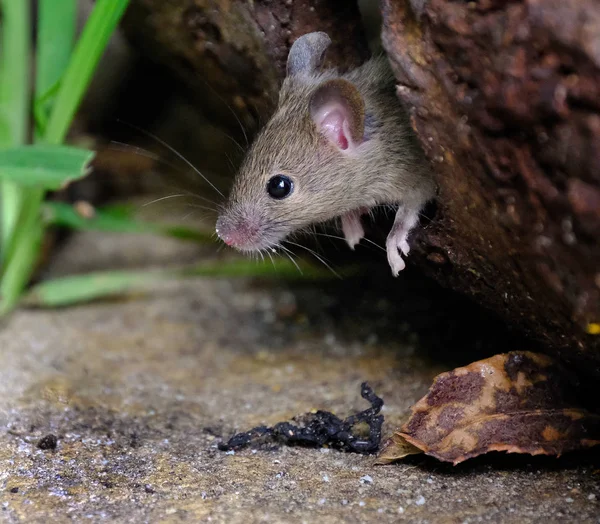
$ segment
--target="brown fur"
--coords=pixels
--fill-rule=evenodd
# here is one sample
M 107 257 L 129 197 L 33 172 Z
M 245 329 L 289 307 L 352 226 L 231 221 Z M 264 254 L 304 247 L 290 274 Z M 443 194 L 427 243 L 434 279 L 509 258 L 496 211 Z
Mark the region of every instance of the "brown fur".
M 247 251 L 261 249 L 277 244 L 287 235 L 311 224 L 325 221 L 359 208 L 370 208 L 376 205 L 401 203 L 418 212 L 434 193 L 434 183 L 426 161 L 410 128 L 407 115 L 395 94 L 395 81 L 386 57 L 376 57 L 343 76 L 332 70 L 317 73 L 288 76 L 283 83 L 276 112 L 253 143 L 234 182 L 231 194 L 217 225 L 222 229 L 240 227 L 248 233 L 248 244 L 237 248 Z M 340 77 L 353 84 L 363 97 L 365 110 L 365 140 L 352 152 L 341 152 L 318 132 L 309 110 L 311 98 L 322 83 Z M 294 180 L 294 192 L 287 198 L 275 201 L 266 191 L 267 181 L 276 174 L 286 174 Z

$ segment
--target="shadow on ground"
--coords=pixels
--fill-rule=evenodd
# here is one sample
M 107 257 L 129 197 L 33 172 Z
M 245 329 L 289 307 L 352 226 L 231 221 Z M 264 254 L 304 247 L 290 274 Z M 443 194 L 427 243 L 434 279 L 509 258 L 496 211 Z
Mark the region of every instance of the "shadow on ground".
M 440 372 L 501 351 L 523 348 L 524 343 L 502 329 L 498 322 L 408 270 L 399 281 L 390 281 L 384 259 L 367 276 L 316 284 L 214 279 L 160 283 L 153 295 L 53 311 L 26 310 L 15 313 L 0 333 L 3 366 L 0 372 L 0 421 L 1 425 L 0 474 L 3 519 L 7 521 L 48 522 L 69 520 L 260 522 L 393 522 L 401 518 L 414 522 L 597 522 L 600 491 L 599 454 L 571 455 L 557 460 L 494 454 L 454 467 L 416 456 L 397 466 L 373 466 L 373 458 L 329 450 L 274 447 L 226 454 L 217 450 L 219 440 L 259 424 L 271 424 L 314 409 L 327 409 L 342 417 L 366 407 L 359 393 L 360 383 L 367 380 L 384 400 L 385 430 L 387 434 L 400 424 L 412 404 L 426 392 L 432 378 Z M 95 268 L 111 266 L 111 257 L 118 252 L 124 265 L 164 265 L 166 258 L 179 262 L 207 255 L 205 250 L 157 240 L 87 233 L 70 239 L 54 262 L 51 274 L 80 270 L 81 253 L 95 251 Z

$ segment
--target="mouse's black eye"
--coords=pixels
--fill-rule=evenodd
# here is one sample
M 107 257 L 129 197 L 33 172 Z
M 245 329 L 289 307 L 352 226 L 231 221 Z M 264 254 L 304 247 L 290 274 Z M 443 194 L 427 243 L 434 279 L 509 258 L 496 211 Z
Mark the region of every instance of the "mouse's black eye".
M 284 175 L 275 175 L 268 181 L 267 186 L 267 190 L 270 196 L 275 199 L 283 199 L 289 196 L 293 191 L 293 184 L 292 180 L 288 177 Z

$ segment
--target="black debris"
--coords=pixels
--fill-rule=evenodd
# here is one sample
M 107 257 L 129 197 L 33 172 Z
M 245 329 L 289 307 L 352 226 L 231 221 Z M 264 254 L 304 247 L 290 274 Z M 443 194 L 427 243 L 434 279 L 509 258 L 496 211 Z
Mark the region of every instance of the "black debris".
M 333 448 L 364 454 L 375 453 L 379 448 L 381 437 L 381 430 L 384 418 L 380 413 L 384 401 L 377 396 L 366 382 L 361 385 L 361 396 L 371 404 L 370 408 L 342 420 L 333 414 L 325 411 L 319 411 L 303 415 L 294 419 L 301 424 L 297 425 L 287 422 L 281 422 L 272 427 L 260 426 L 245 432 L 234 435 L 226 442 L 221 442 L 218 446 L 221 451 L 229 451 L 241 449 L 260 439 L 267 440 L 275 440 L 289 446 L 322 447 L 326 445 Z M 352 428 L 361 423 L 367 424 L 369 428 L 369 434 L 368 439 L 354 433 Z
M 52 434 L 48 434 L 40 439 L 37 444 L 37 448 L 44 450 L 55 450 L 57 447 L 58 439 L 56 435 Z

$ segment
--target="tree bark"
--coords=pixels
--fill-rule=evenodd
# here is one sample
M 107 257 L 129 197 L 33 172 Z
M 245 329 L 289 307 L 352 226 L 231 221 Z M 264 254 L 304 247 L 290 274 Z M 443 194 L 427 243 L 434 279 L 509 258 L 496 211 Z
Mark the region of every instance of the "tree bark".
M 469 296 L 567 360 L 572 359 L 600 369 L 600 225 L 600 6 L 596 0 L 523 0 L 470 2 L 441 0 L 383 0 L 383 41 L 398 80 L 398 96 L 409 108 L 415 130 L 436 174 L 439 190 L 436 216 L 416 233 L 410 259 L 440 283 Z M 335 44 L 327 55 L 330 64 L 343 68 L 359 64 L 368 54 L 356 3 L 342 0 L 133 0 L 125 21 L 126 33 L 139 50 L 171 68 L 196 95 L 201 107 L 233 130 L 239 119 L 251 135 L 271 114 L 290 44 L 301 34 L 316 30 L 328 31 Z
M 567 359 L 580 357 L 598 367 L 600 359 L 600 241 L 600 4 L 594 0 L 526 0 L 469 2 L 438 0 L 383 0 L 383 42 L 394 67 L 399 84 L 398 95 L 411 109 L 413 126 L 435 170 L 440 189 L 436 219 L 420 233 L 416 254 L 429 274 L 442 283 L 471 296 Z
M 267 120 L 275 106 L 280 82 L 284 75 L 288 49 L 296 38 L 310 31 L 321 30 L 329 34 L 334 42 L 327 55 L 327 64 L 345 68 L 358 65 L 368 57 L 368 50 L 360 21 L 360 13 L 355 2 L 343 0 L 132 0 L 123 24 L 127 36 L 139 51 L 173 70 L 194 95 L 200 106 L 214 120 L 229 128 L 239 139 L 252 134 Z

